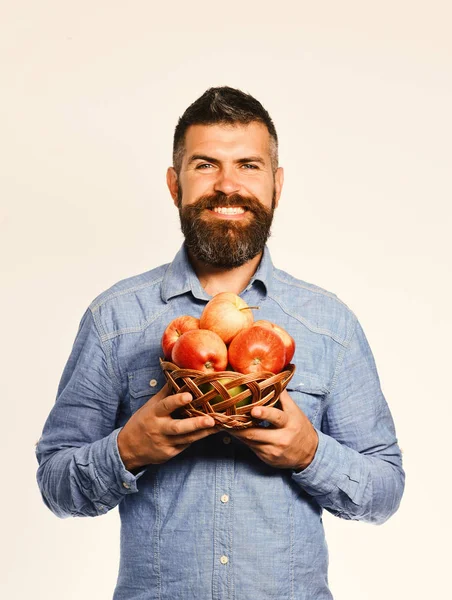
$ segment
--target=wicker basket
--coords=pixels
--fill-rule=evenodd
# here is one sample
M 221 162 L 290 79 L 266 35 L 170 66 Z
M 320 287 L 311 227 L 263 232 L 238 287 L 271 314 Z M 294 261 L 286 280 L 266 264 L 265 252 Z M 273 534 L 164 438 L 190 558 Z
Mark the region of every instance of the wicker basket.
M 250 416 L 250 411 L 254 406 L 274 406 L 277 402 L 281 393 L 285 388 L 295 372 L 295 366 L 291 364 L 287 365 L 285 370 L 277 374 L 271 372 L 255 373 L 247 375 L 232 371 L 227 371 L 210 373 L 189 369 L 182 369 L 172 363 L 160 359 L 161 366 L 172 393 L 190 392 L 194 398 L 191 402 L 180 409 L 180 417 L 191 417 L 207 414 L 212 416 L 218 426 L 227 429 L 243 429 L 257 424 L 261 421 Z M 246 386 L 245 390 L 231 397 L 229 390 L 238 386 Z M 204 384 L 211 384 L 212 389 L 205 393 L 199 388 Z M 209 402 L 219 395 L 223 399 L 212 404 Z M 249 399 L 250 403 L 237 407 L 237 403 Z M 226 378 L 230 380 L 224 383 L 218 380 Z

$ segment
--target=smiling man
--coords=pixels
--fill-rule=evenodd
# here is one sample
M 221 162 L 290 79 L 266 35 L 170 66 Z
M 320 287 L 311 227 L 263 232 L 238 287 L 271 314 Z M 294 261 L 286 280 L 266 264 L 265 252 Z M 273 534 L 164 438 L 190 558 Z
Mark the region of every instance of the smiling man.
M 38 480 L 45 504 L 58 516 L 98 516 L 119 505 L 121 519 L 121 560 L 115 600 L 208 600 L 230 598 L 241 600 L 331 600 L 327 572 L 328 557 L 321 516 L 324 509 L 342 518 L 382 523 L 398 509 L 404 486 L 404 473 L 392 418 L 381 389 L 372 353 L 357 318 L 336 296 L 274 267 L 266 244 L 283 185 L 283 170 L 278 165 L 278 139 L 270 115 L 256 99 L 238 90 L 226 87 L 209 89 L 185 111 L 174 132 L 173 165 L 167 172 L 168 189 L 179 212 L 185 242 L 172 262 L 118 283 L 95 299 L 85 313 L 52 410 L 37 449 L 39 463 Z M 239 293 L 248 304 L 260 306 L 259 317 L 274 322 L 290 332 L 296 343 L 296 373 L 281 397 L 281 408 L 255 407 L 252 414 L 270 424 L 239 431 L 218 431 L 209 415 L 177 420 L 172 414 L 191 399 L 189 394 L 169 395 L 159 364 L 161 335 L 169 322 L 184 313 L 198 317 L 213 294 L 224 291 Z
M 200 268 L 205 265 L 226 269 L 236 268 L 248 263 L 247 270 L 251 275 L 256 269 L 269 234 L 274 210 L 278 204 L 283 182 L 283 170 L 276 167 L 276 142 L 271 140 L 267 126 L 257 121 L 246 124 L 193 125 L 187 130 L 184 141 L 185 151 L 180 161 L 175 153 L 176 167 L 168 168 L 167 181 L 173 198 L 180 211 L 182 229 L 191 259 L 197 260 Z

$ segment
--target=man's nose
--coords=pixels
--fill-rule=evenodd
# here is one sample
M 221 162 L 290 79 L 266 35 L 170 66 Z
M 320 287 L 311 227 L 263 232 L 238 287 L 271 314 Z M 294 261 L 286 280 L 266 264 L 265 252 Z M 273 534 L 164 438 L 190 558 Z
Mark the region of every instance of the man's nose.
M 239 178 L 234 168 L 223 168 L 219 171 L 215 182 L 214 189 L 216 191 L 222 192 L 227 195 L 240 192 L 240 183 Z

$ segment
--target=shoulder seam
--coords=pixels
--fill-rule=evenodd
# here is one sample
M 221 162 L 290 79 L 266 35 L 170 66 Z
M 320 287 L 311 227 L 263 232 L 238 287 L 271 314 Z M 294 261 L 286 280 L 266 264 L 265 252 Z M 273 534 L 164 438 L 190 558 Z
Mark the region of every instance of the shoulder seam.
M 347 338 L 347 344 L 339 354 L 337 360 L 335 369 L 331 381 L 330 390 L 328 395 L 331 397 L 337 382 L 339 372 L 344 360 L 346 353 L 350 346 L 352 338 L 355 334 L 359 319 L 355 318 L 353 325 L 350 329 L 349 334 Z
M 157 319 L 170 310 L 171 306 L 167 304 L 162 310 L 145 321 L 141 325 L 134 327 L 130 327 L 118 330 L 115 330 L 109 333 L 105 333 L 101 338 L 103 342 L 105 342 L 115 338 L 121 335 L 132 333 L 138 333 L 146 329 Z
M 106 345 L 104 340 L 105 334 L 102 325 L 100 321 L 100 317 L 98 311 L 96 314 L 90 309 L 91 313 L 95 327 L 97 335 L 98 335 L 103 352 L 104 352 L 107 365 L 112 377 L 112 381 L 119 391 L 121 393 L 122 393 L 120 380 L 113 367 L 113 358 L 111 350 L 111 344 Z
M 104 297 L 101 296 L 101 301 L 100 299 L 96 304 L 95 300 L 90 306 L 90 308 L 93 313 L 97 311 L 103 305 L 110 300 L 120 296 L 125 295 L 136 292 L 145 288 L 153 286 L 162 282 L 164 278 L 163 276 L 159 278 L 139 285 L 128 288 L 124 290 L 119 290 L 108 295 Z
M 287 308 L 278 298 L 270 294 L 269 295 L 270 298 L 275 301 L 286 314 L 297 320 L 301 323 L 308 329 L 312 332 L 329 337 L 334 341 L 343 347 L 347 347 L 346 340 L 341 339 L 335 334 L 329 330 L 317 327 L 313 325 L 303 317 L 294 313 Z M 350 313 L 354 316 L 351 310 Z
M 336 301 L 345 307 L 350 310 L 348 306 L 335 294 L 316 286 L 305 283 L 299 280 L 293 281 L 289 281 L 280 277 L 274 272 L 273 277 L 279 281 L 287 285 L 307 290 L 313 293 L 328 297 Z M 283 272 L 279 270 L 275 271 Z

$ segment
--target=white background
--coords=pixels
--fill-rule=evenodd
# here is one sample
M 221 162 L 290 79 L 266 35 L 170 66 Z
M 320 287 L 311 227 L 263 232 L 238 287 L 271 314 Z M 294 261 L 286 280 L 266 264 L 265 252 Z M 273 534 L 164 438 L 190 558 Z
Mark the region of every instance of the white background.
M 93 298 L 116 281 L 171 260 L 182 242 L 178 217 L 165 185 L 165 171 L 171 163 L 172 135 L 179 115 L 210 86 L 228 85 L 248 91 L 261 101 L 273 117 L 280 137 L 280 164 L 285 167 L 286 181 L 270 244 L 275 265 L 338 294 L 358 316 L 373 348 L 383 387 L 395 419 L 407 475 L 406 491 L 398 514 L 380 527 L 324 516 L 330 551 L 330 584 L 336 600 L 360 600 L 445 598 L 449 585 L 450 424 L 451 298 L 450 268 L 452 52 L 449 1 L 388 1 L 169 2 L 101 0 L 15 2 L 2 3 L 0 18 L 1 93 L 0 98 L 0 228 L 2 344 L 2 547 L 0 595 L 8 599 L 111 599 L 118 568 L 119 522 L 116 510 L 96 519 L 57 519 L 43 506 L 35 480 L 34 446 L 48 414 L 82 314 Z

